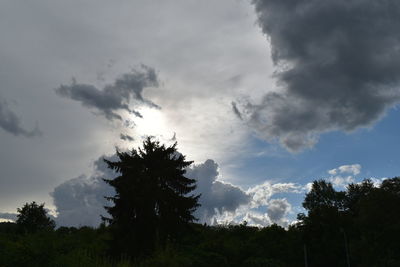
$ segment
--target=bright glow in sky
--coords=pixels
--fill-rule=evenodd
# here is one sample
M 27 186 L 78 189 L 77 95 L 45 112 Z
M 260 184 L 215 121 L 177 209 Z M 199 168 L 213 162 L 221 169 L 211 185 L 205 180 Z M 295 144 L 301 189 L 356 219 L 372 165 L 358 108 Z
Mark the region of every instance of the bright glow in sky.
M 299 14 L 282 0 L 241 0 L 199 1 L 177 0 L 153 1 L 144 0 L 122 1 L 91 0 L 86 2 L 39 0 L 27 4 L 12 0 L 0 1 L 0 31 L 2 35 L 0 49 L 0 170 L 0 212 L 14 212 L 27 201 L 45 202 L 48 208 L 64 207 L 64 218 L 84 216 L 88 224 L 96 222 L 86 216 L 88 209 L 97 213 L 105 189 L 97 183 L 99 174 L 109 175 L 96 161 L 104 155 L 113 155 L 116 147 L 126 149 L 139 146 L 144 136 L 151 135 L 170 145 L 175 135 L 179 151 L 197 164 L 191 172 L 203 177 L 202 190 L 208 190 L 207 211 L 220 221 L 248 219 L 255 224 L 277 222 L 287 224 L 301 209 L 301 201 L 309 183 L 315 179 L 326 178 L 340 188 L 346 183 L 370 177 L 392 177 L 400 174 L 399 143 L 400 130 L 398 104 L 400 100 L 399 44 L 400 10 L 381 16 L 385 9 L 371 0 L 346 8 L 347 2 L 330 9 L 337 1 L 327 1 L 312 8 L 299 9 L 307 13 Z M 359 22 L 347 26 L 348 13 L 361 18 Z M 271 218 L 271 210 L 281 209 L 280 218 Z M 362 17 L 378 26 L 374 28 L 362 23 Z M 333 13 L 328 15 L 318 8 L 324 5 Z M 260 195 L 264 194 L 261 206 L 255 205 Z M 360 172 L 340 172 L 354 168 Z M 134 112 L 140 112 L 143 118 L 136 117 Z M 59 195 L 50 195 L 57 188 Z M 76 210 L 86 205 L 87 210 Z

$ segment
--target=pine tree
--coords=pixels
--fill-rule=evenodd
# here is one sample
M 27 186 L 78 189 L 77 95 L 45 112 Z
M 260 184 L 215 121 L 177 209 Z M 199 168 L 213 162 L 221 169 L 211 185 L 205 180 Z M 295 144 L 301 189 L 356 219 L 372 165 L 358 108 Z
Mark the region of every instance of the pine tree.
M 106 197 L 109 201 L 113 202 L 115 206 L 105 207 L 112 218 L 103 218 L 111 227 L 113 234 L 113 248 L 119 254 L 134 256 L 150 253 L 158 246 L 163 246 L 167 240 L 171 241 L 195 218 L 192 214 L 198 206 L 199 195 L 189 195 L 196 187 L 195 180 L 185 177 L 185 170 L 192 162 L 186 161 L 184 156 L 178 152 L 176 148 L 177 144 L 167 147 L 149 137 L 143 142 L 143 148 L 133 149 L 128 152 L 117 152 L 119 161 L 113 162 L 106 160 L 107 166 L 121 175 L 113 179 L 103 179 L 115 189 L 116 194 L 112 197 Z

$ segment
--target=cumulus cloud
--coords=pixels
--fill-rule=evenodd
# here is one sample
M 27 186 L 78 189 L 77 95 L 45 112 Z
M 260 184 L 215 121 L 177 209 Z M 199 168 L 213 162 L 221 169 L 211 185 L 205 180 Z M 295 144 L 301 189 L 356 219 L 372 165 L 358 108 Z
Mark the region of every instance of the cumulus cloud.
M 361 171 L 361 165 L 359 164 L 353 164 L 351 165 L 343 165 L 333 169 L 327 171 L 331 176 L 329 180 L 334 186 L 339 187 L 344 187 L 349 184 L 355 182 L 355 180 L 354 176 L 358 175 Z
M 197 210 L 195 215 L 199 218 L 200 222 L 212 223 L 240 223 L 245 220 L 252 225 L 261 226 L 265 226 L 273 223 L 277 223 L 283 226 L 288 226 L 288 221 L 286 216 L 291 209 L 291 206 L 286 199 L 271 199 L 275 194 L 284 193 L 302 193 L 305 191 L 303 185 L 292 183 L 272 183 L 267 181 L 261 184 L 250 188 L 246 191 L 240 188 L 218 180 L 218 165 L 212 160 L 208 160 L 201 164 L 195 165 L 188 169 L 187 176 L 197 180 L 197 192 L 202 194 L 199 201 L 201 205 Z
M 302 185 L 293 183 L 279 183 L 273 184 L 268 181 L 263 183 L 250 188 L 247 190 L 247 194 L 252 195 L 251 206 L 253 208 L 257 208 L 261 206 L 267 206 L 271 197 L 275 194 L 282 193 L 304 193 L 304 188 Z
M 110 204 L 103 196 L 111 196 L 115 194 L 114 189 L 105 183 L 102 179 L 105 178 L 109 179 L 117 175 L 107 167 L 103 161 L 103 157 L 100 157 L 94 164 L 94 173 L 89 177 L 82 175 L 76 178 L 71 179 L 57 186 L 51 194 L 57 213 L 56 221 L 58 226 L 80 226 L 84 225 L 91 226 L 98 226 L 101 221 L 101 215 L 106 216 L 107 214 L 103 206 L 109 206 Z M 115 160 L 114 155 L 110 160 Z
M 83 106 L 96 109 L 109 120 L 122 120 L 122 116 L 116 112 L 118 111 L 125 110 L 139 117 L 143 117 L 140 113 L 130 107 L 130 104 L 135 104 L 136 106 L 144 104 L 151 107 L 159 108 L 158 106 L 149 100 L 144 98 L 142 94 L 146 87 L 158 87 L 158 79 L 155 70 L 145 65 L 141 65 L 140 69 L 132 69 L 132 71 L 124 74 L 115 80 L 113 84 L 107 85 L 102 89 L 97 89 L 94 85 L 77 83 L 74 79 L 71 85 L 62 85 L 54 90 L 60 96 L 80 102 Z
M 332 169 L 328 171 L 329 174 L 334 175 L 338 174 L 339 173 L 346 173 L 354 175 L 358 175 L 361 171 L 361 165 L 359 164 L 355 164 L 351 165 L 344 165 L 340 166 L 337 168 Z
M 3 99 L 0 98 L 0 128 L 1 128 L 5 131 L 16 136 L 20 136 L 29 137 L 39 136 L 42 134 L 37 125 L 36 126 L 33 130 L 26 130 L 26 129 L 22 127 L 20 119 L 10 108 L 7 101 Z
M 111 196 L 115 193 L 112 188 L 103 181 L 102 178 L 108 178 L 117 176 L 114 172 L 107 168 L 101 157 L 94 164 L 95 167 L 92 175 L 88 177 L 84 175 L 68 180 L 56 187 L 51 194 L 54 201 L 58 215 L 56 219 L 58 225 L 78 226 L 83 225 L 97 226 L 101 222 L 100 215 L 107 216 L 104 206 L 111 205 L 108 201 L 104 199 L 104 196 Z M 227 212 L 233 214 L 239 206 L 249 203 L 250 197 L 243 191 L 239 188 L 229 184 L 217 181 L 218 173 L 218 165 L 212 160 L 208 160 L 202 164 L 196 165 L 187 169 L 186 176 L 197 179 L 197 186 L 195 194 L 201 194 L 200 203 L 201 205 L 194 215 L 202 222 L 212 223 L 215 216 Z M 112 155 L 111 160 L 117 160 L 116 156 Z
M 247 212 L 243 219 L 245 221 L 250 225 L 253 225 L 259 227 L 263 227 L 272 224 L 272 222 L 268 215 L 269 214 L 264 213 L 264 214 L 257 212 Z
M 251 210 L 246 211 L 245 215 L 242 220 L 245 221 L 250 225 L 261 227 L 267 226 L 274 223 L 280 225 L 284 227 L 288 226 L 290 222 L 287 217 L 288 213 L 290 212 L 292 207 L 290 203 L 284 198 L 280 199 L 270 199 L 266 204 L 266 212 L 262 213 L 256 210 Z
M 349 175 L 350 176 L 334 176 L 329 178 L 329 181 L 336 187 L 344 187 L 349 184 L 352 183 L 356 182 L 355 181 L 354 177 Z
M 247 190 L 222 181 L 218 171 L 218 164 L 210 159 L 200 164 L 193 165 L 187 169 L 186 176 L 195 179 L 198 184 L 194 194 L 201 194 L 199 201 L 201 205 L 195 212 L 195 217 L 199 219 L 199 223 L 216 224 L 235 224 L 247 221 L 249 225 L 266 226 L 275 223 L 285 227 L 290 224 L 288 216 L 292 210 L 292 206 L 286 198 L 273 198 L 277 194 L 304 194 L 311 189 L 311 182 L 305 185 L 294 183 L 272 183 L 268 181 L 251 187 Z M 113 188 L 103 182 L 102 178 L 110 178 L 115 177 L 116 173 L 109 169 L 103 161 L 103 156 L 94 162 L 94 172 L 88 177 L 84 175 L 68 180 L 56 187 L 52 193 L 57 214 L 56 221 L 58 225 L 77 226 L 83 225 L 96 226 L 101 222 L 100 215 L 107 216 L 104 206 L 112 205 L 103 197 L 115 195 Z M 352 165 L 344 165 L 328 171 L 332 175 L 328 179 L 337 187 L 343 187 L 354 181 L 354 176 L 360 173 L 362 165 L 354 164 Z M 118 159 L 113 154 L 109 159 L 113 161 Z
M 134 141 L 134 138 L 131 136 L 127 134 L 122 134 L 121 132 L 120 137 L 120 139 L 126 141 L 131 141 L 129 142 Z
M 102 179 L 117 176 L 114 172 L 107 168 L 101 157 L 95 161 L 93 174 L 88 177 L 84 175 L 68 180 L 56 187 L 51 194 L 53 198 L 56 211 L 58 215 L 56 219 L 58 225 L 78 226 L 82 225 L 97 226 L 101 222 L 100 215 L 107 216 L 104 206 L 111 205 L 103 196 L 112 196 L 114 193 L 113 188 L 106 184 Z M 212 160 L 208 160 L 202 164 L 195 165 L 187 170 L 186 176 L 195 178 L 197 181 L 197 186 L 195 194 L 201 194 L 200 202 L 201 206 L 194 215 L 202 222 L 212 223 L 215 216 L 223 214 L 227 212 L 233 214 L 239 206 L 247 204 L 250 200 L 250 196 L 237 187 L 217 180 L 218 174 L 218 165 Z M 112 155 L 111 160 L 117 160 L 116 156 Z
M 277 80 L 278 90 L 266 94 L 259 103 L 250 103 L 243 105 L 241 115 L 246 114 L 246 121 L 262 137 L 268 140 L 279 140 L 289 151 L 298 151 L 314 145 L 317 141 L 320 133 L 335 130 L 350 132 L 361 127 L 369 126 L 379 119 L 388 108 L 399 102 L 400 98 L 399 84 L 400 80 L 400 35 L 398 31 L 400 24 L 400 3 L 393 0 L 385 1 L 363 0 L 350 1 L 344 0 L 331 1 L 325 0 L 302 0 L 294 2 L 289 0 L 253 0 L 258 19 L 258 23 L 270 42 L 272 57 L 276 70 L 274 76 Z
M 247 204 L 251 198 L 246 193 L 238 187 L 217 180 L 218 176 L 218 166 L 214 161 L 209 159 L 203 163 L 188 168 L 186 176 L 197 180 L 197 185 L 196 192 L 201 194 L 199 201 L 201 205 L 196 211 L 195 216 L 202 222 L 212 223 L 214 216 L 225 212 L 234 213 L 239 206 Z
M 287 213 L 291 210 L 291 206 L 288 201 L 284 198 L 280 199 L 273 199 L 269 201 L 267 208 L 267 212 L 268 216 L 273 223 L 275 223 L 286 226 L 288 222 L 286 218 Z
M 246 191 L 238 187 L 220 180 L 217 163 L 210 159 L 203 163 L 191 166 L 187 169 L 186 176 L 194 179 L 198 182 L 194 194 L 201 194 L 199 201 L 201 205 L 195 212 L 195 216 L 202 223 L 214 224 L 219 223 L 240 223 L 246 220 L 250 225 L 265 226 L 275 222 L 285 227 L 287 223 L 286 216 L 292 206 L 284 199 L 270 199 L 274 194 L 283 193 L 300 193 L 304 191 L 301 185 L 290 183 L 280 183 L 272 184 L 268 182 L 253 187 Z M 114 189 L 105 183 L 102 179 L 115 177 L 116 173 L 109 169 L 103 161 L 103 156 L 94 162 L 94 172 L 88 177 L 84 175 L 68 180 L 56 187 L 51 194 L 53 198 L 57 214 L 56 221 L 58 226 L 80 226 L 85 225 L 98 226 L 101 221 L 100 215 L 107 216 L 104 206 L 113 205 L 103 197 L 115 195 Z M 113 161 L 117 160 L 116 155 L 107 158 Z

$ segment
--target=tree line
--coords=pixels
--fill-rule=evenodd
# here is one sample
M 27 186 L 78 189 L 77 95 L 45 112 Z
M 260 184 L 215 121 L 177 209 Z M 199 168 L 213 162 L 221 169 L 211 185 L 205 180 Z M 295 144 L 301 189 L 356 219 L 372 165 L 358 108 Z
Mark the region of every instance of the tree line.
M 192 163 L 177 151 L 176 145 L 166 146 L 148 137 L 142 147 L 126 152 L 117 152 L 118 160 L 114 162 L 105 160 L 108 166 L 119 174 L 116 178 L 103 180 L 115 189 L 115 196 L 105 196 L 111 203 L 106 208 L 109 214 L 98 228 L 82 227 L 60 227 L 55 230 L 55 223 L 48 216 L 43 204 L 27 203 L 18 210 L 18 217 L 15 223 L 0 223 L 0 266 L 225 266 L 295 266 L 347 266 L 400 266 L 400 178 L 385 179 L 378 185 L 367 179 L 360 183 L 349 184 L 345 191 L 338 191 L 326 180 L 314 180 L 311 190 L 305 195 L 303 203 L 306 213 L 298 214 L 297 221 L 285 229 L 275 224 L 261 228 L 253 227 L 244 222 L 238 225 L 205 225 L 197 223 L 193 213 L 199 205 L 198 201 L 201 196 L 192 193 L 196 186 L 195 180 L 185 177 L 185 169 Z

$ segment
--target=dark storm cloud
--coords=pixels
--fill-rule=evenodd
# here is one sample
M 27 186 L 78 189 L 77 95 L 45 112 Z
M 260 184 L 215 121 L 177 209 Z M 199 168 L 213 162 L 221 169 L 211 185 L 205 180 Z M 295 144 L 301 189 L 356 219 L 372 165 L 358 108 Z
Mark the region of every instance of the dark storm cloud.
M 42 134 L 37 125 L 33 130 L 27 130 L 22 127 L 21 124 L 20 118 L 10 109 L 6 100 L 0 98 L 0 128 L 1 128 L 5 131 L 16 136 L 20 136 L 29 137 L 39 136 Z
M 387 109 L 399 101 L 400 63 L 400 2 L 393 0 L 334 0 L 252 0 L 258 16 L 258 22 L 262 30 L 268 37 L 272 51 L 272 58 L 276 67 L 275 76 L 281 91 L 266 94 L 260 103 L 244 105 L 249 123 L 259 134 L 268 140 L 278 138 L 289 150 L 296 151 L 313 145 L 317 140 L 319 133 L 334 130 L 352 131 L 358 128 L 370 125 L 380 118 Z
M 122 134 L 121 132 L 120 137 L 120 139 L 126 141 L 134 141 L 134 138 L 131 136 L 127 134 Z
M 92 85 L 77 83 L 74 79 L 71 85 L 62 85 L 54 90 L 59 95 L 79 102 L 84 106 L 90 108 L 94 108 L 101 112 L 107 119 L 112 120 L 117 119 L 122 121 L 122 117 L 116 112 L 120 110 L 125 110 L 139 117 L 142 117 L 138 111 L 130 108 L 129 104 L 133 101 L 133 104 L 144 104 L 152 107 L 159 108 L 157 105 L 146 99 L 142 95 L 144 88 L 158 86 L 158 79 L 154 69 L 141 64 L 141 68 L 137 70 L 134 69 L 129 73 L 124 74 L 115 80 L 113 84 L 106 86 L 101 90 Z
M 243 119 L 242 115 L 238 108 L 236 103 L 234 102 L 230 103 L 232 104 L 232 109 L 235 115 L 241 120 Z

